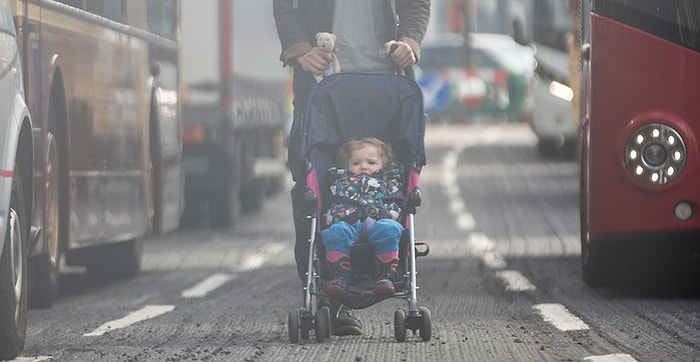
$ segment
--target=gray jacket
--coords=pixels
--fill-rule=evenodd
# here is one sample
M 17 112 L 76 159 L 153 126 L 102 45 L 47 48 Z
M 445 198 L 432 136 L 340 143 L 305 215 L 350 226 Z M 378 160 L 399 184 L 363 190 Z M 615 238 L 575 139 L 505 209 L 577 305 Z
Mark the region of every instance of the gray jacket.
M 331 32 L 334 0 L 273 0 L 274 15 L 282 49 L 280 60 L 286 65 L 296 66 L 295 59 L 311 50 L 315 41 L 315 34 L 320 31 Z M 407 43 L 413 49 L 416 59 L 420 59 L 420 44 L 425 35 L 430 16 L 430 6 L 431 0 L 382 0 L 384 4 L 384 14 L 387 18 L 384 23 L 391 27 L 386 33 L 395 35 L 394 39 L 385 40 L 399 40 Z M 303 71 L 297 67 L 294 73 L 294 89 L 295 99 L 300 97 L 306 101 L 311 85 L 315 82 L 311 74 Z

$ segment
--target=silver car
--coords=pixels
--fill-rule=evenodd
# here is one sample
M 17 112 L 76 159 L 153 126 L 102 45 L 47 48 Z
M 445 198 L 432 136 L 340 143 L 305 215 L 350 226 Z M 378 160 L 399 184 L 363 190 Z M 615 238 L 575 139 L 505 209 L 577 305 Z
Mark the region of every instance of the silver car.
M 0 244 L 0 360 L 14 359 L 23 349 L 26 331 L 26 319 L 28 295 L 28 246 L 32 200 L 33 170 L 32 172 L 33 148 L 30 116 L 25 102 L 20 55 L 11 8 L 8 0 L 0 0 L 0 234 L 2 238 Z

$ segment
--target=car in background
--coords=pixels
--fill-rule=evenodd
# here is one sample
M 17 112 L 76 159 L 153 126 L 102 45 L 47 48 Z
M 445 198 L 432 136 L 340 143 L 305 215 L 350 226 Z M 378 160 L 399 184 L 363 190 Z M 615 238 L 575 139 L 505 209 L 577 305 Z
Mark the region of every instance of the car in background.
M 426 37 L 421 46 L 421 57 L 416 78 L 423 91 L 426 113 L 434 120 L 452 122 L 465 122 L 504 121 L 526 122 L 531 119 L 534 111 L 535 61 L 533 47 L 516 43 L 510 35 L 490 33 L 470 33 L 467 42 L 462 34 L 454 33 L 435 33 Z
M 2 0 L 0 4 L 0 95 L 0 175 L 0 273 L 0 360 L 13 359 L 23 350 L 26 332 L 26 317 L 28 302 L 28 256 L 32 198 L 33 170 L 33 152 L 32 129 L 28 108 L 24 100 L 24 88 L 15 27 L 9 2 Z

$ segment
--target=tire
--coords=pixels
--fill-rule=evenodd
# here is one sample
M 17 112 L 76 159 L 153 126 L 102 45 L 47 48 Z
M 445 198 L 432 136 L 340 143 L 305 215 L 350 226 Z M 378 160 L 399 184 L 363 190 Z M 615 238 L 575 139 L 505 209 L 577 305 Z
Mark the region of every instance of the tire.
M 201 196 L 193 192 L 185 192 L 185 208 L 180 220 L 180 227 L 184 229 L 191 228 L 198 228 L 206 226 L 207 201 Z
M 591 288 L 599 288 L 609 286 L 611 285 L 610 278 L 606 278 L 606 274 L 608 273 L 608 268 L 604 266 L 604 257 L 607 257 L 600 248 L 595 247 L 589 243 L 582 239 L 581 244 L 581 256 L 583 277 L 586 284 Z
M 60 194 L 61 190 L 59 172 L 61 166 L 59 161 L 57 145 L 52 133 L 48 133 L 48 149 L 46 173 L 46 186 L 45 190 L 46 200 L 46 205 L 45 209 L 46 215 L 42 233 L 46 243 L 46 250 L 32 258 L 30 277 L 29 308 L 47 308 L 52 306 L 58 294 L 58 286 L 60 250 L 60 245 L 61 225 L 59 220 Z
M 430 310 L 426 307 L 418 307 L 418 311 L 421 316 L 421 324 L 419 332 L 421 339 L 426 342 L 431 340 L 432 334 L 432 329 L 431 314 Z
M 15 358 L 24 348 L 26 329 L 28 286 L 28 237 L 29 229 L 27 207 L 24 196 L 24 186 L 19 170 L 15 167 L 13 180 L 10 204 L 10 213 L 6 230 L 3 240 L 4 245 L 0 259 L 0 360 L 9 360 Z
M 241 209 L 243 213 L 256 213 L 262 210 L 268 187 L 268 182 L 264 179 L 253 179 L 246 182 L 241 189 L 240 195 Z
M 239 189 L 238 189 L 232 185 L 220 195 L 213 195 L 209 200 L 209 215 L 210 225 L 215 228 L 228 228 L 234 226 L 238 218 L 240 207 Z
M 75 264 L 85 266 L 89 273 L 98 277 L 117 278 L 131 278 L 137 276 L 141 269 L 142 251 L 143 244 L 142 239 L 137 238 L 131 240 L 80 250 L 72 251 L 67 254 L 67 262 L 70 266 Z
M 329 337 L 331 332 L 330 329 L 330 309 L 327 307 L 323 307 L 317 310 L 315 318 L 315 335 L 317 342 L 322 343 Z
M 406 312 L 402 309 L 397 309 L 394 313 L 394 332 L 395 338 L 397 342 L 404 342 L 406 338 Z
M 299 317 L 298 312 L 288 312 L 288 332 L 290 343 L 295 344 L 299 342 Z

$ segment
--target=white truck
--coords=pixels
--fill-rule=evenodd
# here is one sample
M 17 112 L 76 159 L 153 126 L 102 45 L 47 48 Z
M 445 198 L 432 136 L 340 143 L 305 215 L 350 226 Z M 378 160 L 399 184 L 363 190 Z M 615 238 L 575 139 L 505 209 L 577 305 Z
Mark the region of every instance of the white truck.
M 182 1 L 181 6 L 181 92 L 183 132 L 183 164 L 185 171 L 185 210 L 181 225 L 199 225 L 206 214 L 212 227 L 229 227 L 235 223 L 239 211 L 258 211 L 263 205 L 266 196 L 279 189 L 287 172 L 285 152 L 285 134 L 291 114 L 290 75 L 278 59 L 280 48 L 273 17 L 271 1 L 248 0 Z

